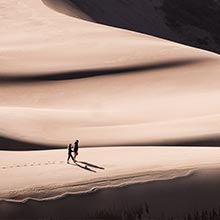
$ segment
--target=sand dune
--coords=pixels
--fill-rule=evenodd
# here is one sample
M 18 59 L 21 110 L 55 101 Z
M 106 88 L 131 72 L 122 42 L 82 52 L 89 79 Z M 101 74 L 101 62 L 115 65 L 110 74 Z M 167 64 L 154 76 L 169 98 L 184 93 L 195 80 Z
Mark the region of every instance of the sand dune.
M 84 14 L 99 23 L 107 25 L 144 33 L 188 45 L 212 51 L 219 53 L 220 49 L 220 42 L 219 33 L 220 27 L 217 21 L 220 10 L 220 6 L 219 2 L 214 0 L 208 1 L 198 0 L 194 1 L 186 0 L 184 2 L 181 0 L 157 0 L 153 1 L 147 0 L 141 0 L 137 1 L 133 0 L 110 0 L 104 4 L 102 0 L 70 0 L 66 1 L 56 0 L 44 0 L 43 2 L 58 11 L 75 17 L 80 17 L 84 19 L 88 19 Z M 84 12 L 83 17 L 75 13 L 69 13 L 69 10 Z M 55 6 L 56 4 L 60 5 L 59 9 Z
M 199 142 L 198 138 L 204 135 L 219 136 L 218 119 L 219 108 L 218 99 L 219 56 L 214 54 L 148 36 L 103 26 L 73 18 L 53 11 L 39 1 L 23 1 L 19 3 L 20 11 L 16 9 L 15 1 L 11 0 L 4 4 L 6 9 L 12 4 L 11 10 L 15 10 L 13 14 L 9 10 L 3 10 L 7 16 L 2 17 L 3 26 L 1 28 L 1 60 L 0 89 L 1 95 L 0 100 L 1 108 L 0 112 L 1 116 L 0 134 L 3 138 L 18 139 L 22 141 L 47 145 L 60 145 L 65 146 L 75 135 L 82 140 L 82 146 L 110 145 L 133 145 L 169 141 L 175 141 L 175 139 L 193 139 Z M 214 119 L 217 123 L 211 123 L 207 117 Z
M 0 201 L 0 217 L 4 219 L 8 218 L 13 219 L 31 219 L 35 218 L 44 219 L 49 219 L 53 218 L 60 219 L 121 219 L 125 218 L 132 219 L 147 219 L 151 218 L 156 219 L 167 218 L 183 219 L 189 217 L 194 218 L 203 216 L 203 219 L 209 219 L 209 216 L 219 217 L 219 199 L 220 191 L 219 187 L 220 181 L 218 169 L 211 170 L 207 169 L 193 172 L 190 175 L 168 180 L 155 181 L 139 184 L 133 184 L 125 187 L 109 188 L 94 191 L 94 192 L 72 196 L 70 195 L 58 200 L 32 201 L 31 200 L 24 203 Z
M 98 178 L 102 179 L 105 186 L 109 180 L 119 177 L 121 183 L 140 172 L 146 173 L 140 177 L 145 181 L 154 178 L 153 171 L 158 171 L 156 177 L 170 178 L 184 173 L 208 165 L 219 166 L 219 148 L 155 148 L 138 148 L 138 146 L 155 145 L 219 145 L 220 130 L 219 101 L 219 87 L 220 59 L 218 55 L 146 35 L 106 26 L 83 20 L 81 18 L 90 20 L 87 15 L 76 8 L 70 10 L 50 3 L 48 8 L 43 2 L 34 0 L 9 0 L 2 3 L 0 10 L 1 25 L 0 30 L 0 95 L 0 148 L 1 166 L 1 197 L 19 199 L 30 197 L 45 198 L 71 191 L 78 192 L 82 189 L 73 184 L 92 183 L 84 189 L 90 190 Z M 65 163 L 66 150 L 50 150 L 54 148 L 65 148 L 72 140 L 78 137 L 81 147 L 99 147 L 101 148 L 82 149 L 80 159 L 96 166 L 106 168 L 97 170 L 90 166 L 89 170 L 82 164 L 67 167 Z M 107 148 L 103 146 L 115 146 L 115 148 Z M 42 149 L 47 151 L 29 151 Z M 117 146 L 133 146 L 121 148 Z M 10 152 L 15 149 L 19 152 Z

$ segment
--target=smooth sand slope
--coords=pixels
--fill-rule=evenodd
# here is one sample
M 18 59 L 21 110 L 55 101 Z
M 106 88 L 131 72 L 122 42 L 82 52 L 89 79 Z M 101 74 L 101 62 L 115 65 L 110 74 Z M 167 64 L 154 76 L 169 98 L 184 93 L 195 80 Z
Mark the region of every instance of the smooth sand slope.
M 1 178 L 0 191 L 0 198 L 5 199 L 9 199 L 20 200 L 30 198 L 36 198 L 40 199 L 44 198 L 55 197 L 68 193 L 76 193 L 90 191 L 97 188 L 115 186 L 137 182 L 157 180 L 168 179 L 186 175 L 192 170 L 206 168 L 220 167 L 220 148 L 185 148 L 177 147 L 169 148 L 165 147 L 147 148 L 134 146 L 125 148 L 100 148 L 82 149 L 77 163 L 66 164 L 66 151 L 62 150 L 51 150 L 49 154 L 47 151 L 29 152 L 1 152 L 0 157 L 0 174 Z
M 98 23 L 130 30 L 146 34 L 155 36 L 195 47 L 201 48 L 207 50 L 213 51 L 219 54 L 220 50 L 220 40 L 219 36 L 220 26 L 218 22 L 220 10 L 220 5 L 219 1 L 213 0 L 208 1 L 200 0 L 193 1 L 189 0 L 181 1 L 183 0 L 153 0 L 155 1 L 147 0 L 110 0 L 103 2 L 103 0 L 43 0 L 43 2 L 53 9 L 65 14 L 76 17 L 79 17 L 78 12 L 85 12 L 79 16 L 82 18 L 88 20 L 85 14 Z M 78 9 L 76 14 L 76 8 Z
M 220 123 L 219 112 L 220 105 L 218 101 L 219 93 L 219 87 L 218 82 L 220 70 L 219 56 L 214 54 L 158 39 L 148 36 L 108 27 L 84 21 L 58 13 L 48 8 L 40 1 L 27 0 L 23 1 L 10 0 L 3 3 L 1 18 L 0 62 L 1 66 L 0 79 L 0 114 L 1 118 L 0 133 L 3 139 L 8 138 L 17 141 L 40 144 L 54 146 L 65 146 L 74 136 L 81 139 L 81 146 L 114 145 L 142 145 L 155 143 L 160 144 L 170 143 L 198 142 L 203 135 L 206 139 L 218 138 L 220 132 L 218 124 Z M 1 142 L 2 149 L 10 149 L 5 141 Z
M 218 219 L 220 216 L 219 210 L 220 182 L 219 169 L 214 170 L 206 169 L 205 170 L 192 172 L 188 177 L 180 177 L 169 180 L 154 181 L 146 183 L 133 184 L 125 187 L 109 188 L 98 190 L 88 193 L 67 196 L 61 199 L 55 200 L 36 201 L 30 200 L 24 203 L 4 201 L 0 201 L 0 217 L 3 219 L 86 219 L 124 219 L 128 220 L 139 219 L 143 220 L 150 219 L 185 219 L 189 218 L 209 219 Z
M 220 125 L 220 104 L 218 100 L 220 93 L 219 86 L 220 60 L 218 55 L 148 36 L 96 24 L 55 12 L 40 1 L 32 0 L 10 0 L 1 2 L 0 51 L 0 137 L 0 150 L 9 150 L 0 152 L 1 162 L 1 198 L 48 197 L 70 191 L 80 191 L 75 184 L 91 181 L 112 179 L 119 176 L 122 180 L 141 172 L 151 172 L 155 170 L 168 170 L 158 174 L 166 178 L 173 177 L 173 172 L 168 171 L 177 168 L 191 170 L 210 163 L 215 167 L 219 160 L 219 150 L 210 148 L 198 148 L 186 150 L 186 155 L 179 149 L 168 148 L 166 152 L 172 154 L 164 157 L 162 149 L 154 150 L 155 154 L 148 158 L 150 149 L 144 148 L 139 149 L 137 145 L 186 143 L 219 145 Z M 100 169 L 95 173 L 76 166 L 69 166 L 65 165 L 66 150 L 54 151 L 48 150 L 55 147 L 65 148 L 68 142 L 72 142 L 74 137 L 80 139 L 80 146 L 115 146 L 115 148 L 83 149 L 81 160 L 105 168 L 105 170 Z M 16 150 L 49 149 L 43 152 L 10 152 Z M 76 10 L 78 18 L 85 15 Z M 145 180 L 155 178 L 152 173 Z M 132 147 L 116 148 L 127 145 Z

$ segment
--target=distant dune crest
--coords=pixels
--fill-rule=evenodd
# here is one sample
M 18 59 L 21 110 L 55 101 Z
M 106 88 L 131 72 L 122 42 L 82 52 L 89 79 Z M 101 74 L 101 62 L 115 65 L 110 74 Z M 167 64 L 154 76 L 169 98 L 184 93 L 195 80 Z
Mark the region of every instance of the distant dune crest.
M 76 17 L 77 18 L 81 18 L 85 20 L 92 21 L 92 20 L 89 16 L 84 13 L 74 4 L 69 0 L 42 0 L 43 3 L 54 10 L 67 15 Z
M 55 4 L 61 8 L 61 1 L 62 3 L 62 10 L 56 7 L 56 10 L 72 16 L 80 17 L 87 20 L 92 19 L 99 23 L 126 29 L 143 33 L 178 42 L 187 45 L 219 53 L 220 51 L 220 23 L 219 19 L 220 9 L 220 5 L 219 1 L 213 0 L 193 0 L 195 1 L 188 0 L 184 1 L 180 0 L 137 0 L 110 0 L 106 1 L 100 0 L 67 0 L 63 1 L 59 0 L 54 1 L 48 0 L 43 0 L 43 2 L 48 4 L 54 8 Z

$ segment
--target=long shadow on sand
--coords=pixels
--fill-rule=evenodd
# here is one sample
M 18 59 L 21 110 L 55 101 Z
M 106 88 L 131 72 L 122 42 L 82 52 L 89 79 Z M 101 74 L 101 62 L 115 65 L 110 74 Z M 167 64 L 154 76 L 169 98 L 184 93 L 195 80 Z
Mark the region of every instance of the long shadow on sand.
M 85 164 L 85 166 L 80 164 L 81 162 L 76 161 L 74 164 L 68 163 L 73 166 L 78 166 L 78 167 L 91 172 L 96 173 L 96 171 L 92 169 L 89 167 L 87 167 L 89 166 Z
M 202 62 L 204 62 L 207 60 L 200 58 L 196 58 L 194 59 L 184 59 L 171 61 L 161 62 L 144 65 L 139 65 L 124 67 L 111 68 L 95 69 L 84 70 L 74 71 L 70 71 L 55 73 L 49 73 L 41 75 L 37 74 L 33 75 L 26 75 L 28 76 L 21 75 L 11 76 L 0 74 L 0 84 L 4 84 L 29 83 L 47 81 L 57 81 L 77 79 L 97 76 L 106 75 L 110 75 L 124 73 L 128 73 L 140 71 L 148 71 L 164 69 L 168 68 L 172 68 L 190 65 Z
M 92 164 L 87 162 L 81 161 L 77 161 L 77 162 L 85 165 L 88 166 L 98 169 L 100 169 L 104 170 L 105 168 Z

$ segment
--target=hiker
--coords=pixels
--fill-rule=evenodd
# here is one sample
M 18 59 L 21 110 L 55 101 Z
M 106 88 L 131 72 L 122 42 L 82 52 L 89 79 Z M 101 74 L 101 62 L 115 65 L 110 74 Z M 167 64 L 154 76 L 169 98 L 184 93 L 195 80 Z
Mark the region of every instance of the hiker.
M 69 163 L 69 161 L 70 157 L 73 161 L 74 163 L 75 161 L 72 155 L 73 150 L 72 149 L 72 144 L 69 144 L 68 147 L 68 154 L 67 163 Z
M 75 144 L 73 152 L 74 152 L 74 158 L 73 159 L 75 163 L 76 159 L 76 158 L 78 154 L 78 149 L 79 145 L 78 147 L 79 141 L 80 140 L 76 140 L 74 144 Z

